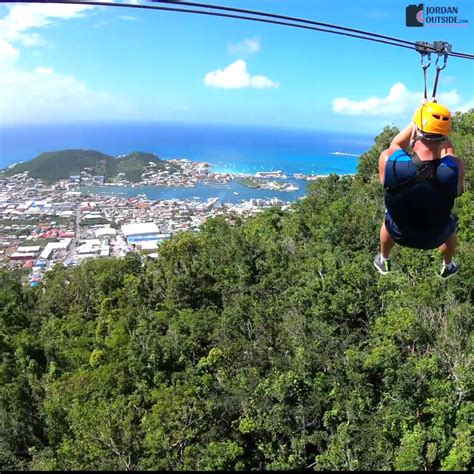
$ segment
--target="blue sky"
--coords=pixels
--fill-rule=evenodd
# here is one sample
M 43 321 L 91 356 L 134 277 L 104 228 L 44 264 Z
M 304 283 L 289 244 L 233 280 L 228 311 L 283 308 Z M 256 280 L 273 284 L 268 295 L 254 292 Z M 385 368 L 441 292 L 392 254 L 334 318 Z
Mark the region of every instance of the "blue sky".
M 366 133 L 378 132 L 385 124 L 406 125 L 419 101 L 423 85 L 418 53 L 409 50 L 323 33 L 244 21 L 147 10 L 66 5 L 21 5 L 0 5 L 0 125 L 66 122 L 89 122 L 109 120 L 210 122 L 268 125 Z M 393 36 L 413 41 L 445 40 L 452 43 L 455 51 L 474 53 L 474 1 L 456 0 L 452 2 L 425 2 L 425 6 L 455 6 L 459 8 L 459 17 L 469 22 L 466 26 L 409 28 L 405 26 L 405 11 L 408 1 L 390 0 L 276 0 L 244 1 L 220 0 L 221 4 L 308 18 Z M 453 110 L 465 110 L 474 104 L 474 62 L 450 57 L 439 86 L 439 99 Z M 434 79 L 434 67 L 429 76 L 430 90 Z

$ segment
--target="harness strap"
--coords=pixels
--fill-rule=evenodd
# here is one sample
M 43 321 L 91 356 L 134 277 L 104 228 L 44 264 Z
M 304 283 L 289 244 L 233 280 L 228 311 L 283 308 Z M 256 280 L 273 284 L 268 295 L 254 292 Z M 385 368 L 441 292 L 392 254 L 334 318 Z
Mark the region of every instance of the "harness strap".
M 413 188 L 417 183 L 433 180 L 436 184 L 436 170 L 439 165 L 439 160 L 429 161 L 422 161 L 416 153 L 412 153 L 414 154 L 410 157 L 413 163 L 417 168 L 417 173 L 404 181 L 392 187 L 385 186 L 385 192 L 391 195 L 395 195 L 405 190 Z M 395 177 L 395 166 L 397 159 L 392 160 L 392 173 Z

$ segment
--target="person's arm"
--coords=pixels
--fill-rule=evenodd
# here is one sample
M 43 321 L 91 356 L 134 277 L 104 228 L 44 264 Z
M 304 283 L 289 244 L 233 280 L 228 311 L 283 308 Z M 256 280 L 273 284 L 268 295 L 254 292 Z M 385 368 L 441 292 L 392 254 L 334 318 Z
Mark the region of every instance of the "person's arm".
M 458 163 L 459 172 L 458 191 L 458 196 L 460 196 L 464 191 L 464 185 L 465 171 L 465 167 L 463 162 L 459 157 L 455 157 L 455 158 Z
M 443 141 L 441 146 L 440 155 L 441 158 L 448 155 L 453 157 L 457 164 L 458 168 L 458 197 L 464 192 L 464 190 L 465 167 L 461 158 L 457 157 L 455 153 L 454 147 L 449 139 Z
M 464 191 L 464 187 L 465 167 L 463 162 L 460 158 L 453 155 L 453 157 L 457 163 L 458 167 L 458 196 L 460 196 Z
M 407 150 L 410 144 L 411 139 L 415 130 L 415 125 L 411 122 L 407 127 L 397 134 L 393 139 L 390 145 L 390 148 Z
M 455 156 L 455 152 L 454 147 L 451 141 L 447 138 L 441 142 L 440 153 L 440 157 L 442 158 L 447 155 L 453 156 L 454 157 Z
M 400 149 L 401 148 L 397 146 L 395 147 L 391 147 L 383 151 L 380 156 L 379 161 L 379 178 L 382 185 L 384 184 L 385 172 L 386 164 L 390 156 L 396 151 Z

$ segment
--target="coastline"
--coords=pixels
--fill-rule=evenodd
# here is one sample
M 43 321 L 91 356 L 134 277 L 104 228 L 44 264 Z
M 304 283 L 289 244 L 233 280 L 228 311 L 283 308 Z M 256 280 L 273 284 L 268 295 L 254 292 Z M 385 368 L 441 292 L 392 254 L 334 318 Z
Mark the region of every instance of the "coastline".
M 373 136 L 343 132 L 325 132 L 314 130 L 297 130 L 255 126 L 238 127 L 206 124 L 159 123 L 126 123 L 59 124 L 55 125 L 29 125 L 10 127 L 0 127 L 0 168 L 5 168 L 14 163 L 30 161 L 44 151 L 75 149 L 97 150 L 111 156 L 123 155 L 135 151 L 146 151 L 157 154 L 162 159 L 185 157 L 194 161 L 204 161 L 210 163 L 216 172 L 252 173 L 282 169 L 288 174 L 298 172 L 317 174 L 353 172 L 360 154 L 372 144 Z
M 220 203 L 232 203 L 236 204 L 251 199 L 269 199 L 276 198 L 288 202 L 293 202 L 306 194 L 307 180 L 291 180 L 298 188 L 298 190 L 292 191 L 285 191 L 262 189 L 256 189 L 245 187 L 236 180 L 233 180 L 226 184 L 214 183 L 199 183 L 192 187 L 178 186 L 174 187 L 164 186 L 149 186 L 145 185 L 127 186 L 89 186 L 81 188 L 81 193 L 92 195 L 96 194 L 107 195 L 121 195 L 131 199 L 139 195 L 143 195 L 150 200 L 167 200 L 171 199 L 182 200 L 197 198 L 201 201 L 206 201 L 207 199 L 218 198 Z
M 208 218 L 222 216 L 226 219 L 255 214 L 275 206 L 284 209 L 305 196 L 310 182 L 334 174 L 342 176 L 355 174 L 362 145 L 343 137 L 333 142 L 325 136 L 316 137 L 312 134 L 262 135 L 259 130 L 247 130 L 240 137 L 228 131 L 213 136 L 214 130 L 206 130 L 204 136 L 188 129 L 190 135 L 183 143 L 181 130 L 167 129 L 175 134 L 166 137 L 162 129 L 151 141 L 150 127 L 145 137 L 142 130 L 136 136 L 127 128 L 127 134 L 115 135 L 116 127 L 104 137 L 95 135 L 90 139 L 84 137 L 80 143 L 70 141 L 71 136 L 65 136 L 51 146 L 46 145 L 55 136 L 38 137 L 37 143 L 42 143 L 42 150 L 56 150 L 64 152 L 83 150 L 100 155 L 108 154 L 110 159 L 123 155 L 153 155 L 169 164 L 158 164 L 154 161 L 139 162 L 144 170 L 137 176 L 137 167 L 126 167 L 111 174 L 87 165 L 52 183 L 45 178 L 28 177 L 28 171 L 4 176 L 0 183 L 0 199 L 5 218 L 0 227 L 4 255 L 0 260 L 0 265 L 6 268 L 28 270 L 31 286 L 40 284 L 46 271 L 59 261 L 67 266 L 78 264 L 85 259 L 122 256 L 132 251 L 155 251 L 160 242 L 179 232 L 197 231 Z M 12 161 L 31 161 L 18 159 L 2 148 L 0 156 Z M 246 186 L 238 181 L 246 178 L 256 186 Z M 171 165 L 179 165 L 180 171 L 173 171 Z M 146 152 L 137 152 L 132 150 L 153 150 Z M 134 143 L 121 141 L 124 137 Z M 26 149 L 18 149 L 23 155 Z

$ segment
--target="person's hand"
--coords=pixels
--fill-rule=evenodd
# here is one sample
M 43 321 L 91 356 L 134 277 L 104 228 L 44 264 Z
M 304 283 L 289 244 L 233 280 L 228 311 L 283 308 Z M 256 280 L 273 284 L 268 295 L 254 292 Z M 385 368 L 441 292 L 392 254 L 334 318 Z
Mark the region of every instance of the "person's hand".
M 410 136 L 413 136 L 414 132 L 415 134 L 417 130 L 417 126 L 416 125 L 412 120 L 407 126 L 405 129 Z
M 417 134 L 418 128 L 414 122 L 411 122 L 411 129 L 410 142 L 411 144 L 414 138 L 415 138 Z

